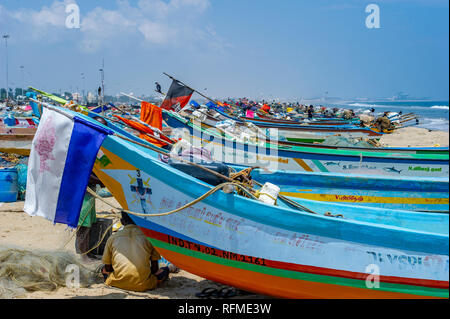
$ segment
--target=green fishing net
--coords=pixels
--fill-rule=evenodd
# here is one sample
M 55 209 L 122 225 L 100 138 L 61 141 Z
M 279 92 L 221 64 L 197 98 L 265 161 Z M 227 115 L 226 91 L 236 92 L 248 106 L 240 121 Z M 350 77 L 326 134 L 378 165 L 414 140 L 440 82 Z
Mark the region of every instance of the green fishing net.
M 76 288 L 81 287 L 87 287 L 95 283 L 102 282 L 97 269 L 93 268 L 89 268 L 81 264 L 75 256 L 67 252 L 59 251 L 54 252 L 36 251 L 31 251 L 13 248 L 0 248 L 0 299 L 22 297 L 28 292 L 39 291 L 52 291 L 62 287 Z M 99 265 L 92 265 L 94 267 Z

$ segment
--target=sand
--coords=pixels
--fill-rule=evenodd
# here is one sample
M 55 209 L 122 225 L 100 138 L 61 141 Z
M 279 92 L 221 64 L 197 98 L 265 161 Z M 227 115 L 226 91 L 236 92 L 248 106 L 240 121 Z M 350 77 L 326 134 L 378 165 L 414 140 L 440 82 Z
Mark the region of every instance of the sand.
M 384 135 L 380 140 L 380 143 L 385 147 L 433 147 L 437 146 L 444 147 L 449 147 L 449 132 L 440 131 L 436 130 L 429 130 L 424 128 L 412 127 L 408 127 L 406 128 L 398 129 L 393 133 Z
M 0 203 L 0 247 L 9 247 L 35 251 L 66 251 L 75 254 L 75 235 L 71 239 L 72 231 L 65 225 L 55 224 L 41 217 L 32 217 L 23 212 L 24 201 L 14 203 Z M 161 287 L 151 291 L 141 293 L 127 291 L 105 285 L 101 281 L 87 288 L 73 288 L 61 287 L 55 291 L 47 292 L 41 291 L 28 293 L 20 298 L 31 299 L 78 299 L 82 298 L 107 299 L 199 299 L 194 295 L 206 288 L 213 287 L 219 289 L 226 286 L 205 279 L 181 270 L 180 272 L 170 274 L 170 279 Z M 234 296 L 232 299 L 263 299 L 269 297 L 251 294 Z M 111 210 L 109 206 L 97 200 L 96 207 L 98 212 L 107 212 Z M 87 265 L 91 268 L 100 265 L 99 261 Z M 118 205 L 113 198 L 108 198 L 108 201 Z

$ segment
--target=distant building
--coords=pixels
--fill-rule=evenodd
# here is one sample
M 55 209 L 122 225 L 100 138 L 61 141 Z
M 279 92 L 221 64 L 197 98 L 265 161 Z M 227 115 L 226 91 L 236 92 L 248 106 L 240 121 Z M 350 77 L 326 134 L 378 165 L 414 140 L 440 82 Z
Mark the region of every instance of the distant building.
M 74 93 L 72 93 L 72 98 L 74 101 L 81 102 L 82 98 L 82 95 L 80 93 L 76 92 Z
M 92 103 L 96 102 L 96 97 L 92 92 L 88 92 L 87 97 L 87 101 L 88 103 Z
M 409 96 L 409 94 L 404 94 L 403 92 L 399 92 L 399 93 L 391 98 L 391 100 L 408 100 Z

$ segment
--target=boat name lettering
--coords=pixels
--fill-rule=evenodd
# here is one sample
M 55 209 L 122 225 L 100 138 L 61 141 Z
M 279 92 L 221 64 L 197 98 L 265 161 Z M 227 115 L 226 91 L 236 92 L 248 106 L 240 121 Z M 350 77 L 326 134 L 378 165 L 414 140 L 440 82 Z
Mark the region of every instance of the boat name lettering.
M 211 247 L 205 246 L 182 239 L 167 235 L 169 244 L 175 245 L 179 247 L 197 251 L 206 254 L 235 261 L 249 263 L 257 265 L 266 266 L 265 259 L 234 253 L 218 249 Z
M 205 207 L 192 207 L 192 206 L 185 209 L 184 212 L 189 216 L 195 219 L 199 220 L 201 219 L 212 224 L 221 226 L 225 223 L 225 227 L 231 230 L 237 231 L 241 221 L 231 218 L 225 218 L 221 212 L 216 213 L 212 212 Z M 164 197 L 160 203 L 160 210 L 166 209 L 164 210 L 170 209 L 179 208 L 189 203 L 188 201 L 182 202 L 176 202 L 169 198 Z
M 355 165 L 350 164 L 346 165 L 342 165 L 342 169 L 344 170 L 348 170 L 363 169 L 377 169 L 377 167 L 366 165 L 368 164 L 359 165 Z
M 287 164 L 289 160 L 288 159 L 284 159 L 280 157 L 276 158 L 272 157 L 264 156 L 257 155 L 257 160 L 269 161 L 278 162 L 282 163 Z
M 361 196 L 349 195 L 335 195 L 335 196 L 337 200 L 341 200 L 357 202 L 362 202 L 364 201 L 364 197 L 360 195 Z
M 367 251 L 368 254 L 372 256 L 374 261 L 380 263 L 385 263 L 387 262 L 391 264 L 396 264 L 401 265 L 399 264 L 414 266 L 416 265 L 421 266 L 429 267 L 444 266 L 448 270 L 449 259 L 444 260 L 439 256 L 432 255 L 428 256 L 420 256 L 402 255 L 379 253 L 371 251 Z
M 438 168 L 434 168 L 426 167 L 417 166 L 413 167 L 414 166 L 409 166 L 408 170 L 413 171 L 417 171 L 436 172 L 440 172 L 442 171 L 442 167 Z

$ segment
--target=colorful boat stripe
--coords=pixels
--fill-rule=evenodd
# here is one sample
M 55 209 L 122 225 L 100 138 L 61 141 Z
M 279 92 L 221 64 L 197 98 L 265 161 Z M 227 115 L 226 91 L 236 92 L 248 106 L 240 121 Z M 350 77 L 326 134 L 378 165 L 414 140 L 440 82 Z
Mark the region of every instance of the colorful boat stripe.
M 294 161 L 298 163 L 304 170 L 309 172 L 313 172 L 313 169 L 312 169 L 306 164 L 304 160 L 298 158 L 294 158 Z
M 329 170 L 323 165 L 322 164 L 319 160 L 314 159 L 314 160 L 311 161 L 318 167 L 318 168 L 320 172 L 329 172 Z
M 407 298 L 411 299 L 436 298 L 434 297 L 412 294 L 405 295 L 404 293 L 381 291 L 378 289 L 365 289 L 326 283 L 287 278 L 240 268 L 194 257 L 174 250 L 169 250 L 162 247 L 157 247 L 161 254 L 174 261 L 181 269 L 188 269 L 193 273 L 217 282 L 243 289 L 276 297 L 289 298 L 293 299 L 298 298 L 323 298 L 342 299 L 381 298 L 385 299 L 390 298 L 392 299 Z
M 251 272 L 272 277 L 274 281 L 283 280 L 290 280 L 289 284 L 295 286 L 297 281 L 306 281 L 312 284 L 323 284 L 338 287 L 344 292 L 347 288 L 357 289 L 361 291 L 362 296 L 372 290 L 367 289 L 365 280 L 361 279 L 348 278 L 331 275 L 302 272 L 292 270 L 276 268 L 250 263 L 250 256 L 241 256 L 238 258 L 244 258 L 243 262 L 216 256 L 208 253 L 207 249 L 200 251 L 167 243 L 167 241 L 160 240 L 153 238 L 149 238 L 154 246 L 164 256 L 168 257 L 169 252 L 173 252 L 179 254 L 183 258 L 187 258 L 191 257 L 195 259 L 194 263 L 198 264 L 205 261 L 210 266 L 203 272 L 210 273 L 207 269 L 216 268 L 221 265 L 234 268 L 238 273 L 238 277 L 245 275 L 241 272 Z M 399 294 L 393 298 L 405 297 L 405 293 L 418 296 L 428 296 L 442 298 L 448 298 L 448 285 L 440 289 L 441 283 L 438 288 L 415 285 L 393 283 L 382 281 L 379 288 L 374 290 L 383 293 L 392 293 Z M 176 264 L 179 259 L 171 259 Z M 270 262 L 265 259 L 265 263 Z M 214 279 L 220 281 L 218 277 Z M 448 284 L 445 281 L 444 285 Z
M 398 197 L 371 196 L 361 195 L 354 195 L 332 194 L 319 194 L 288 192 L 280 192 L 281 195 L 298 198 L 321 201 L 334 202 L 345 202 L 372 203 L 378 203 L 401 204 L 443 204 L 441 205 L 449 204 L 449 198 L 420 198 Z
M 155 247 L 161 246 L 166 249 L 174 250 L 185 249 L 184 254 L 199 253 L 205 258 L 215 257 L 223 261 L 234 263 L 239 268 L 245 268 L 250 270 L 274 274 L 274 271 L 280 271 L 279 275 L 285 277 L 297 279 L 304 279 L 310 276 L 312 281 L 338 282 L 345 285 L 365 287 L 365 280 L 369 274 L 304 265 L 301 265 L 258 258 L 234 253 L 207 246 L 201 243 L 194 243 L 169 235 L 141 227 L 144 234 L 151 239 L 152 243 L 156 242 Z M 440 293 L 442 289 L 448 289 L 448 282 L 442 281 L 388 276 L 380 276 L 380 287 L 387 290 L 398 289 L 395 285 L 408 285 L 408 289 L 413 290 L 427 290 L 427 295 L 431 293 Z M 263 270 L 264 267 L 272 268 L 271 272 Z M 316 276 L 322 276 L 322 279 L 312 278 Z M 254 266 L 259 266 L 254 269 Z

